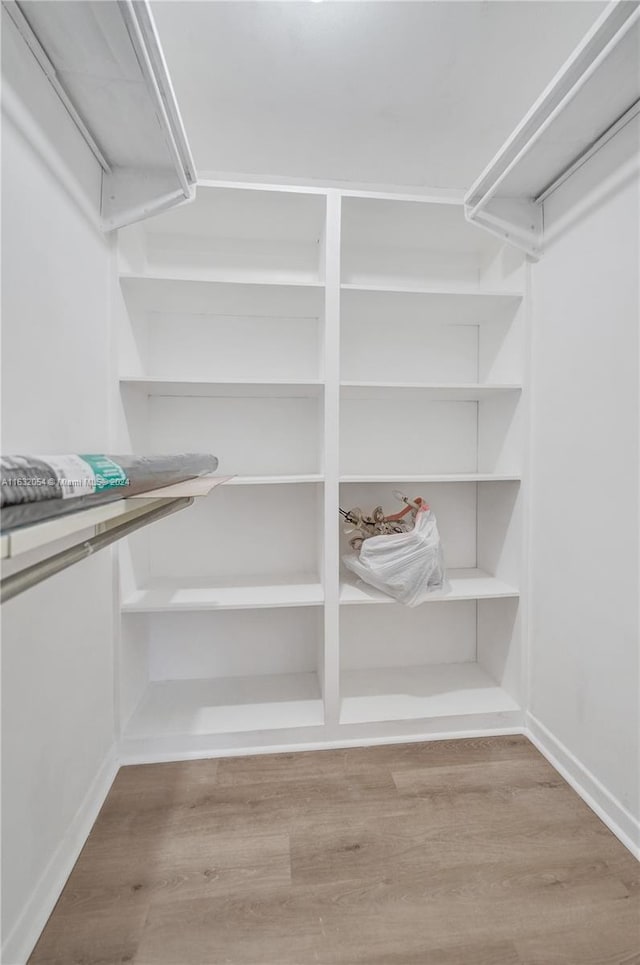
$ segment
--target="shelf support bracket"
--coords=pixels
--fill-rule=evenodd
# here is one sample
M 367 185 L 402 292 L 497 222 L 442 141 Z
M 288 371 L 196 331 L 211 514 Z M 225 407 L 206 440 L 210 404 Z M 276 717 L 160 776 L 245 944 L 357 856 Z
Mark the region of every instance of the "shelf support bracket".
M 465 204 L 465 217 L 469 223 L 478 225 L 500 239 L 514 245 L 523 250 L 536 261 L 541 257 L 541 242 L 543 231 L 543 206 L 532 200 L 493 198 L 480 210 L 474 210 L 469 204 Z

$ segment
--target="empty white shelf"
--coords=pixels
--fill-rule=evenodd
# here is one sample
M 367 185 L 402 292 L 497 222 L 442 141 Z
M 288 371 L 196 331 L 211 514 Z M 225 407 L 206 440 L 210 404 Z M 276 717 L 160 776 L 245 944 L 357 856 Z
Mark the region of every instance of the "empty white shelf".
M 159 681 L 151 683 L 127 727 L 124 737 L 132 739 L 177 736 L 196 736 L 323 725 L 324 715 L 318 679 L 316 673 L 297 673 L 257 676 Z
M 499 394 L 521 392 L 521 386 L 516 384 L 446 384 L 383 382 L 341 382 L 341 393 L 344 399 L 362 399 L 392 395 L 410 390 L 420 394 L 421 399 L 436 401 L 478 401 Z
M 465 307 L 475 306 L 479 311 L 495 310 L 502 307 L 509 302 L 515 305 L 520 302 L 523 297 L 523 291 L 497 290 L 484 290 L 472 287 L 454 286 L 410 286 L 341 284 L 341 291 L 348 292 L 375 293 L 393 295 L 416 295 L 440 299 L 463 300 Z
M 124 599 L 122 606 L 123 612 L 146 612 L 224 610 L 318 606 L 324 602 L 323 586 L 317 582 L 292 582 L 287 583 L 223 586 L 193 586 L 164 583 L 157 583 L 145 588 L 137 589 Z
M 296 475 L 271 475 L 265 476 L 241 475 L 235 476 L 229 481 L 229 485 L 285 485 L 296 484 L 319 483 L 323 482 L 324 478 L 323 474 L 298 474 Z
M 231 275 L 222 271 L 217 272 L 192 270 L 183 272 L 173 269 L 164 271 L 155 269 L 148 272 L 120 272 L 119 278 L 124 287 L 136 288 L 141 291 L 149 291 L 159 283 L 169 283 L 207 285 L 251 286 L 265 286 L 276 288 L 301 288 L 324 289 L 324 282 L 285 277 L 271 278 L 261 273 L 252 274 L 249 270 L 244 274 Z
M 519 705 L 476 663 L 461 663 L 388 668 L 346 670 L 342 672 L 341 681 L 343 697 L 340 724 L 509 713 L 520 711 Z
M 479 569 L 450 569 L 447 574 L 450 589 L 446 592 L 436 592 L 430 595 L 426 602 L 446 601 L 451 602 L 469 600 L 512 598 L 520 596 L 518 589 Z M 359 580 L 353 574 L 343 575 L 340 591 L 340 604 L 347 604 L 394 603 L 393 598 Z
M 138 388 L 145 391 L 147 395 L 185 397 L 183 396 L 214 397 L 312 397 L 320 394 L 324 383 L 320 380 L 302 381 L 211 381 L 192 379 L 169 379 L 151 376 L 121 376 L 120 385 Z
M 521 478 L 519 474 L 485 473 L 460 473 L 448 474 L 349 474 L 340 476 L 340 482 L 344 484 L 355 483 L 438 483 L 461 482 L 519 482 Z

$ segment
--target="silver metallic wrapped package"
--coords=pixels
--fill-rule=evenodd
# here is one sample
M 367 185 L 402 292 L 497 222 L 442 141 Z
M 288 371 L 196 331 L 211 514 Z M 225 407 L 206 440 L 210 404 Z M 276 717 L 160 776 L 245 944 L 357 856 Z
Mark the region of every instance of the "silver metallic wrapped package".
M 186 453 L 180 454 L 139 456 L 129 455 L 82 454 L 52 455 L 16 455 L 0 457 L 0 527 L 4 533 L 16 528 L 78 511 L 83 509 L 212 473 L 218 468 L 218 459 L 211 454 Z

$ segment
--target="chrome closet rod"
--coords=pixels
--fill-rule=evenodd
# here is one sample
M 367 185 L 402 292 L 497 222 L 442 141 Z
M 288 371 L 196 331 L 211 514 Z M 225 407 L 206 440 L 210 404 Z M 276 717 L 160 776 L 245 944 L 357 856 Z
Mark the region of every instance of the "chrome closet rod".
M 130 519 L 112 527 L 64 550 L 0 580 L 0 604 L 9 600 L 35 585 L 80 561 L 85 559 L 119 539 L 150 523 L 172 514 L 194 503 L 194 497 L 179 497 L 154 506 Z

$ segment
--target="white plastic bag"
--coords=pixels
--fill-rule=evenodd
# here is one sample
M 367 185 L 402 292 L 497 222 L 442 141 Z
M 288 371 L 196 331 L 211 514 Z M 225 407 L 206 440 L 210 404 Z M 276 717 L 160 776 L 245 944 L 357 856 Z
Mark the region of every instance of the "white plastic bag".
M 440 538 L 435 515 L 430 509 L 425 508 L 418 511 L 414 528 L 409 533 L 375 536 L 364 541 L 359 554 L 344 556 L 344 564 L 365 582 L 386 593 L 405 605 L 416 606 L 425 600 L 430 593 L 445 590 L 445 570 Z

